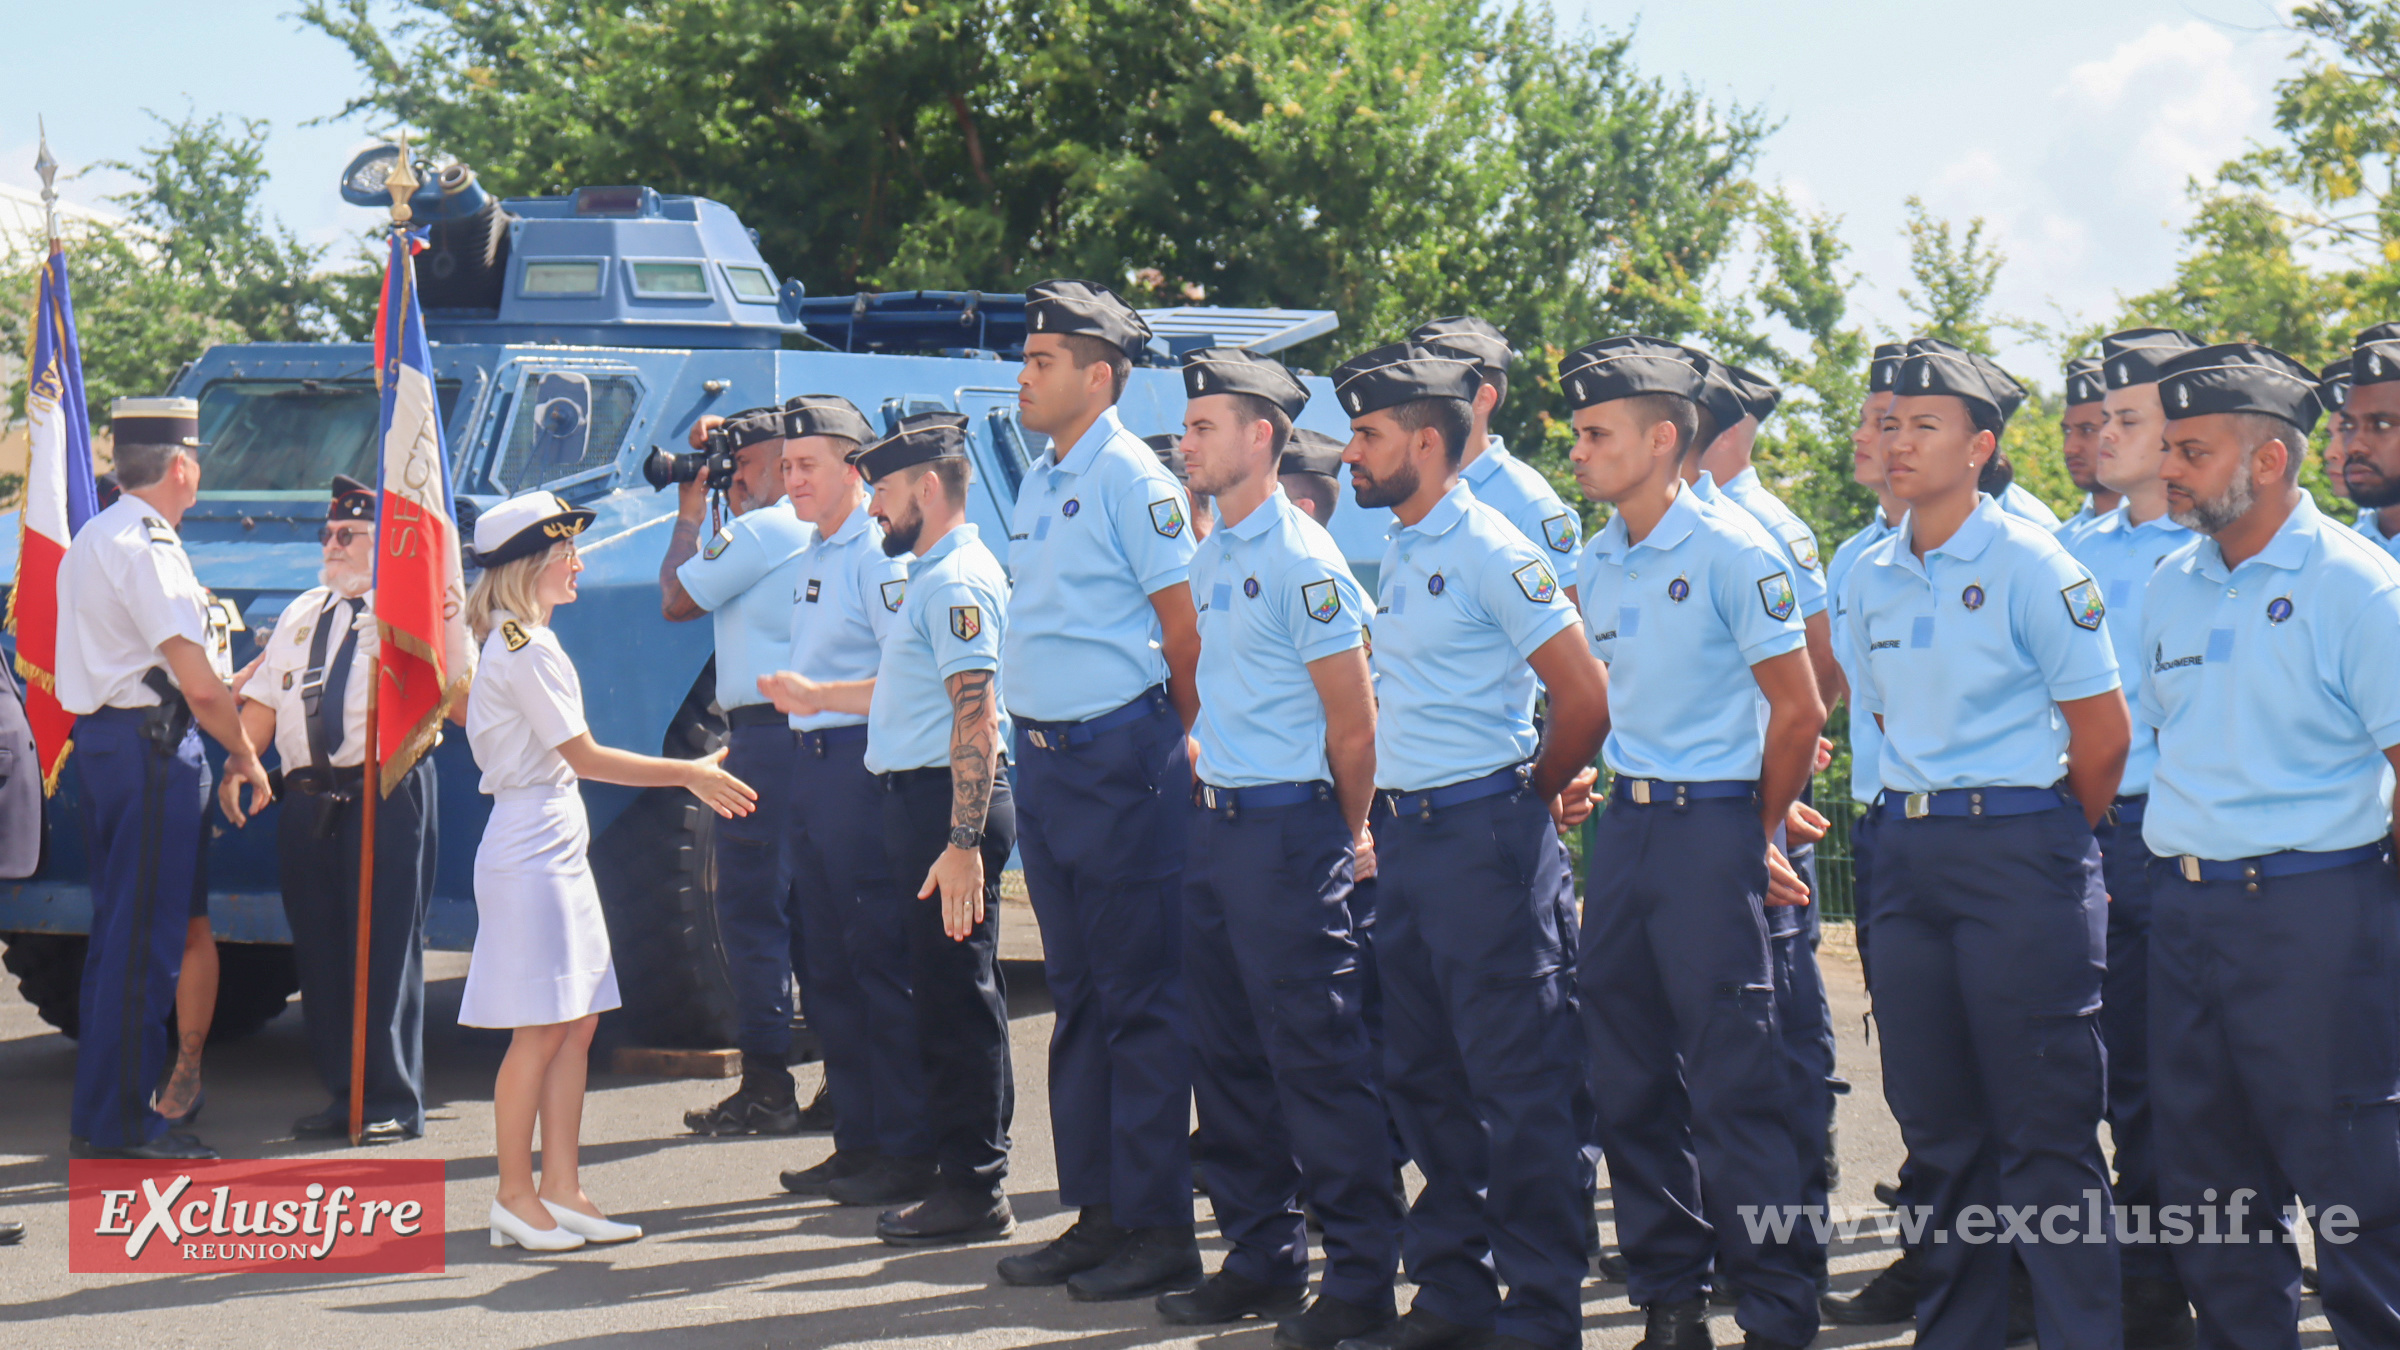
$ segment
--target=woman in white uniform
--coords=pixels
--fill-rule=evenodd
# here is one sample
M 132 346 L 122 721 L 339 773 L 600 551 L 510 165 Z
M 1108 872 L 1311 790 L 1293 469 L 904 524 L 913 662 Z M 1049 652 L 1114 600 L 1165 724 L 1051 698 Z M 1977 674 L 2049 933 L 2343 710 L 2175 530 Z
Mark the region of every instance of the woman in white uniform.
M 607 932 L 587 856 L 589 834 L 578 782 L 583 778 L 637 787 L 682 786 L 724 816 L 748 814 L 757 794 L 721 768 L 724 751 L 690 762 L 601 747 L 587 730 L 578 675 L 548 624 L 554 607 L 575 601 L 581 565 L 573 539 L 594 517 L 551 493 L 534 491 L 508 500 L 477 520 L 474 543 L 482 573 L 467 601 L 467 619 L 483 648 L 467 716 L 468 735 L 493 807 L 474 862 L 478 931 L 459 1016 L 463 1025 L 514 1029 L 495 1087 L 498 1192 L 489 1212 L 491 1244 L 549 1251 L 640 1237 L 640 1227 L 608 1220 L 583 1193 L 578 1178 L 579 1131 L 588 1052 L 599 1013 L 620 1006 Z M 536 1185 L 531 1147 L 538 1118 L 544 1170 Z

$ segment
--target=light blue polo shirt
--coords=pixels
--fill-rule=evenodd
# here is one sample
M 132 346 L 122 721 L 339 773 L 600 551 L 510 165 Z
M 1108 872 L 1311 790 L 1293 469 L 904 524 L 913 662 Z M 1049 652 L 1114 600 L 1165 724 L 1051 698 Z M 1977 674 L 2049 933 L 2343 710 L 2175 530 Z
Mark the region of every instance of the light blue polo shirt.
M 2078 511 L 2059 525 L 2053 533 L 2062 543 L 2072 548 L 2075 538 L 2105 514 L 2095 510 L 2092 497 L 2087 492 Z
M 1909 521 L 1868 551 L 1849 578 L 1848 643 L 1864 656 L 1852 690 L 1856 713 L 1883 715 L 1885 742 L 1879 761 L 1881 787 L 1908 793 L 1966 787 L 2049 786 L 2063 778 L 2068 734 L 2058 703 L 2104 694 L 2120 685 L 2100 588 L 2043 526 L 2008 514 L 1988 495 L 1979 495 L 1977 506 L 1951 538 L 1919 560 L 1910 547 Z
M 1609 666 L 1611 729 L 1603 748 L 1604 761 L 1614 773 L 1679 782 L 1759 779 L 1764 754 L 1758 698 L 1730 696 L 1747 684 L 1757 693 L 1750 666 L 1806 646 L 1788 563 L 1778 547 L 1682 491 L 1644 539 L 1631 543 L 1621 511 L 1595 537 L 1580 561 L 1578 596 L 1594 653 Z
M 862 497 L 831 536 L 815 535 L 799 556 L 792 598 L 787 669 L 819 682 L 846 682 L 877 676 L 883 637 L 901 606 L 906 588 L 906 560 L 884 554 L 881 527 L 867 514 Z M 827 711 L 788 719 L 793 729 L 810 731 L 862 723 L 867 719 L 855 714 Z
M 1543 551 L 1459 482 L 1414 527 L 1396 524 L 1379 572 L 1379 607 L 1373 625 L 1372 661 L 1378 698 L 1376 786 L 1388 790 L 1421 790 L 1473 779 L 1527 760 L 1539 746 L 1531 711 L 1536 679 L 1526 659 L 1540 646 L 1579 621 Z
M 2145 842 L 2158 855 L 2232 860 L 2286 850 L 2334 851 L 2371 843 L 2390 834 L 2393 772 L 2383 750 L 2400 742 L 2400 564 L 2326 517 L 2304 493 L 2296 509 L 2262 551 L 2229 572 L 2215 540 L 2200 537 L 2169 558 L 2151 579 L 2142 634 L 2138 716 L 2158 728 L 2159 752 L 2143 827 Z
M 1886 521 L 1879 505 L 1868 523 L 1838 546 L 1826 569 L 1831 617 L 1829 638 L 1832 654 L 1854 691 L 1865 678 L 1859 652 L 1849 647 L 1846 617 L 1850 601 L 1846 594 L 1847 582 L 1868 550 L 1894 533 L 1897 527 Z M 1880 792 L 1880 758 L 1884 739 L 1873 717 L 1858 707 L 1853 693 L 1848 738 L 1851 751 L 1850 785 L 1853 801 L 1872 804 Z
M 1826 612 L 1829 607 L 1829 592 L 1818 541 L 1813 529 L 1763 486 L 1755 466 L 1746 468 L 1722 486 L 1724 499 L 1748 512 L 1762 524 L 1784 554 L 1800 607 L 1800 617 L 1804 619 Z
M 2146 592 L 2154 571 L 2167 557 L 2195 537 L 2165 514 L 2136 526 L 2125 505 L 2099 516 L 2079 533 L 2070 535 L 2064 528 L 2056 536 L 2100 584 L 2108 613 L 2107 628 L 2122 679 L 2136 694 L 2143 665 L 2141 644 Z M 2136 716 L 2127 760 L 2118 791 L 2121 797 L 2148 793 L 2158 748 L 2151 728 Z
M 961 523 L 922 556 L 906 558 L 906 594 L 894 621 L 884 632 L 881 664 L 870 701 L 865 767 L 876 774 L 948 766 L 954 715 L 946 680 L 965 670 L 1000 670 L 1011 601 L 1007 576 L 973 524 Z M 998 742 L 1004 753 L 1011 734 L 1003 717 Z
M 1538 470 L 1511 454 L 1500 436 L 1490 435 L 1483 453 L 1462 468 L 1460 475 L 1479 500 L 1498 511 L 1551 559 L 1554 570 L 1570 572 L 1581 540 L 1581 517 L 1567 505 Z
M 2373 545 L 2395 559 L 2400 561 L 2400 534 L 2386 536 L 2380 529 L 2377 509 L 2361 507 L 2354 529 Z
M 1186 582 L 1194 550 L 1187 494 L 1144 443 L 1125 429 L 1112 406 L 1059 461 L 1046 458 L 1026 472 L 1010 521 L 1009 564 L 1015 599 L 1004 650 L 1006 666 L 1024 674 L 1009 685 L 1010 713 L 1039 722 L 1072 722 L 1094 718 L 1130 702 L 1169 677 L 1152 593 Z
M 718 703 L 726 709 L 765 703 L 756 679 L 785 667 L 791 641 L 793 577 L 799 554 L 815 534 L 814 526 L 798 519 L 784 501 L 735 516 L 719 539 L 703 539 L 701 551 L 685 561 L 675 573 L 690 599 L 713 617 Z
M 2061 523 L 2053 510 L 2021 485 L 2012 481 L 1997 500 L 2001 509 L 2011 515 L 2030 521 L 2054 533 L 2060 528 Z
M 1193 732 L 1199 746 L 1198 775 L 1205 783 L 1230 789 L 1288 782 L 1330 782 L 1326 711 L 1307 664 L 1361 646 L 1368 605 L 1329 533 L 1301 511 L 1278 489 L 1239 523 L 1219 526 L 1197 549 L 1191 571 L 1201 642 L 1197 679 L 1201 707 Z

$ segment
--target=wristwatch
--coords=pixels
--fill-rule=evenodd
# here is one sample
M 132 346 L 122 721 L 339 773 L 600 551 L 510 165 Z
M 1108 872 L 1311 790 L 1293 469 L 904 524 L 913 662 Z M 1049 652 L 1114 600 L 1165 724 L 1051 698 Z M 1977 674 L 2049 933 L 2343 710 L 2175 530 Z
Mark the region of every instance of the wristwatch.
M 948 835 L 948 846 L 964 850 L 978 850 L 983 840 L 983 830 L 965 826 L 953 826 Z

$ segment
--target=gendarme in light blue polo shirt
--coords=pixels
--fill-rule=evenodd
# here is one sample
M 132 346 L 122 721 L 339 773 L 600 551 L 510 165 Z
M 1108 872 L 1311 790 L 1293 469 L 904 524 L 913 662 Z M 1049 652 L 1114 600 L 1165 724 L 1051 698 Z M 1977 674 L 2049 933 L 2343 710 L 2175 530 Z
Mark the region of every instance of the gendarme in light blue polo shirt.
M 799 555 L 791 601 L 787 668 L 817 682 L 843 682 L 874 678 L 879 668 L 883 636 L 900 608 L 906 590 L 906 561 L 883 553 L 881 529 L 866 512 L 862 498 L 829 537 L 813 531 L 810 543 Z M 865 722 L 856 714 L 827 711 L 788 719 L 793 729 L 810 731 Z
M 1546 557 L 1522 534 L 1460 481 L 1414 526 L 1396 524 L 1379 572 L 1379 610 L 1372 626 L 1372 660 L 1378 698 L 1377 787 L 1414 792 L 1477 778 L 1531 758 L 1539 744 L 1531 713 L 1536 679 L 1526 659 L 1544 643 L 1579 621 Z
M 2361 508 L 2354 529 L 2370 543 L 2400 562 L 2400 534 L 2386 535 L 2381 528 L 2377 508 Z
M 1212 786 L 1239 788 L 1291 782 L 1329 782 L 1326 711 L 1307 664 L 1361 646 L 1368 603 L 1329 534 L 1278 490 L 1238 523 L 1222 525 L 1198 546 L 1191 573 L 1202 645 L 1196 678 L 1202 707 L 1193 732 L 1199 746 L 1198 777 Z
M 906 594 L 895 620 L 884 633 L 882 660 L 871 698 L 864 766 L 872 773 L 887 773 L 949 765 L 953 712 L 946 680 L 965 670 L 999 670 L 1011 596 L 1006 576 L 973 524 L 961 523 L 922 556 L 907 558 Z M 997 741 L 1004 748 L 1010 741 L 1005 723 Z
M 2138 715 L 2158 729 L 2159 751 L 2142 833 L 2150 849 L 2161 857 L 2248 858 L 2285 850 L 2336 851 L 2374 842 L 2390 834 L 2393 772 L 2383 750 L 2400 742 L 2400 565 L 2316 509 L 2307 495 L 2264 549 L 2229 572 L 2214 539 L 2198 538 L 2169 558 L 2151 579 L 2142 632 Z
M 1724 499 L 1754 516 L 1776 542 L 1787 563 L 1798 600 L 1800 617 L 1804 619 L 1826 612 L 1829 606 L 1828 585 L 1815 532 L 1778 498 L 1765 489 L 1754 466 L 1746 469 L 1721 486 Z
M 766 703 L 756 684 L 757 678 L 785 667 L 791 640 L 793 585 L 798 555 L 816 533 L 813 526 L 796 518 L 788 503 L 780 501 L 734 517 L 719 540 L 704 540 L 702 550 L 679 566 L 676 575 L 692 602 L 712 614 L 715 644 L 717 697 L 723 709 Z
M 1829 641 L 1832 654 L 1854 689 L 1863 679 L 1862 654 L 1848 646 L 1846 586 L 1858 563 L 1873 546 L 1890 536 L 1897 527 L 1886 521 L 1879 506 L 1865 525 L 1837 547 L 1826 568 L 1831 614 Z M 1854 694 L 1848 725 L 1848 738 L 1851 751 L 1850 785 L 1853 801 L 1873 804 L 1880 791 L 1880 760 L 1883 738 L 1873 717 L 1857 708 Z
M 1582 555 L 1578 593 L 1593 651 L 1610 669 L 1611 729 L 1602 752 L 1609 769 L 1619 774 L 1684 783 L 1758 779 L 1764 757 L 1758 699 L 1728 696 L 1753 680 L 1751 665 L 1806 647 L 1788 563 L 1780 549 L 1731 514 L 1709 509 L 1684 489 L 1641 542 L 1630 543 L 1622 512 L 1615 514 Z
M 1011 518 L 1009 552 L 1014 604 L 1003 653 L 1012 715 L 1044 722 L 1079 722 L 1110 712 L 1166 681 L 1168 674 L 1152 593 L 1186 582 L 1194 549 L 1187 494 L 1144 443 L 1125 429 L 1113 407 L 1103 413 L 1061 460 L 1043 459 L 1025 474 Z
M 2140 656 L 2146 592 L 2157 566 L 2195 536 L 2164 514 L 2137 525 L 2122 504 L 2072 534 L 2063 528 L 2054 535 L 2092 574 L 2101 587 L 2108 613 L 2107 626 L 2122 681 L 2135 694 L 2144 664 Z M 2147 794 L 2157 756 L 2156 738 L 2147 724 L 2135 717 L 2130 749 L 2118 792 L 2121 797 Z
M 1883 715 L 1882 788 L 1909 793 L 1965 787 L 2050 786 L 2064 777 L 2068 734 L 2058 703 L 2101 695 L 2120 686 L 2117 667 L 2105 628 L 2105 604 L 2099 586 L 2050 534 L 2050 528 L 2007 513 L 1987 495 L 1978 495 L 1976 508 L 1950 538 L 1919 560 L 1910 547 L 1910 521 L 1868 552 L 1849 579 L 1848 643 L 1865 657 L 1852 694 L 1857 715 Z
M 1478 499 L 1499 512 L 1552 559 L 1554 570 L 1570 571 L 1581 537 L 1581 518 L 1565 504 L 1541 473 L 1509 452 L 1501 436 L 1490 435 L 1483 453 L 1462 468 L 1460 474 Z

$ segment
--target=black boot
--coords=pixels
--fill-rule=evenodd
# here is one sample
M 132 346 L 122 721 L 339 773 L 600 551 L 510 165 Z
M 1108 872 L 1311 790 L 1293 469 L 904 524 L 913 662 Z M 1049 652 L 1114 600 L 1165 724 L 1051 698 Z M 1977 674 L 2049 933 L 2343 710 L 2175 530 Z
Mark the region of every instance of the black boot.
M 839 1205 L 890 1207 L 913 1203 L 927 1198 L 935 1191 L 938 1180 L 938 1165 L 929 1155 L 905 1158 L 880 1157 L 875 1164 L 849 1176 L 828 1180 L 824 1193 Z
M 1233 1272 L 1221 1271 L 1191 1290 L 1160 1293 L 1154 1306 L 1168 1323 L 1178 1325 L 1211 1325 L 1234 1322 L 1253 1316 L 1270 1319 L 1299 1312 L 1307 1300 L 1307 1285 L 1268 1285 Z
M 1635 1350 L 1714 1350 L 1707 1324 L 1707 1301 L 1701 1297 L 1669 1302 L 1656 1302 L 1645 1306 L 1645 1333 Z
M 1380 1309 L 1369 1309 L 1337 1297 L 1320 1295 L 1309 1306 L 1306 1311 L 1279 1323 L 1272 1343 L 1281 1350 L 1333 1350 L 1342 1342 L 1369 1335 L 1393 1324 L 1396 1319 L 1395 1310 L 1388 1303 Z
M 710 1108 L 686 1112 L 683 1120 L 692 1133 L 709 1136 L 790 1135 L 800 1131 L 800 1117 L 793 1080 L 788 1068 L 773 1059 L 744 1052 L 741 1086 L 730 1096 Z
M 804 1132 L 831 1132 L 836 1126 L 836 1113 L 830 1097 L 829 1085 L 822 1084 L 808 1106 L 799 1112 L 799 1131 Z
M 1194 1228 L 1189 1224 L 1128 1229 L 1127 1241 L 1106 1261 L 1067 1279 L 1069 1295 L 1080 1301 L 1116 1301 L 1144 1297 L 1161 1291 L 1191 1288 L 1200 1281 L 1202 1270 Z
M 784 1189 L 791 1193 L 805 1195 L 825 1195 L 827 1185 L 837 1179 L 858 1175 L 868 1170 L 881 1160 L 881 1155 L 871 1150 L 860 1149 L 844 1150 L 838 1149 L 820 1163 L 805 1169 L 780 1171 L 779 1179 Z
M 2195 1344 L 2196 1332 L 2192 1310 L 2182 1285 L 2177 1280 L 2148 1277 L 2126 1277 L 2122 1283 L 2123 1331 L 2126 1350 L 2185 1350 Z
M 1466 1347 L 1480 1344 L 1487 1332 L 1443 1319 L 1430 1313 L 1413 1310 L 1378 1330 L 1339 1342 L 1335 1350 L 1462 1350 Z
M 1005 1238 L 1014 1232 L 1013 1212 L 1006 1196 L 944 1188 L 918 1203 L 883 1213 L 877 1223 L 877 1236 L 888 1245 L 911 1248 L 956 1245 Z
M 1002 1258 L 997 1264 L 997 1272 L 1006 1283 L 1024 1288 L 1065 1284 L 1070 1277 L 1096 1267 L 1111 1258 L 1128 1240 L 1128 1231 L 1113 1222 L 1109 1205 L 1084 1206 L 1076 1222 L 1063 1235 L 1035 1251 Z
M 1826 1295 L 1820 1299 L 1820 1309 L 1827 1320 L 1838 1325 L 1867 1326 L 1907 1323 L 1915 1319 L 1920 1280 L 1915 1249 L 1905 1247 L 1898 1259 L 1851 1295 Z
M 1624 1283 L 1629 1279 L 1630 1266 L 1622 1251 L 1615 1248 L 1604 1247 L 1593 1260 L 1593 1266 L 1596 1276 L 1603 1281 L 1613 1283 Z

